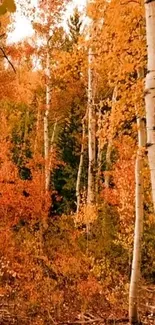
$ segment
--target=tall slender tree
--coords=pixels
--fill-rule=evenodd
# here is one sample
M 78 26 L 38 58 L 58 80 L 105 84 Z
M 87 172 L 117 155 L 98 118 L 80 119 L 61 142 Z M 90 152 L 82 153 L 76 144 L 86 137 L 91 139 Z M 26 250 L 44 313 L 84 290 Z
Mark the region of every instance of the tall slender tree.
M 146 26 L 147 49 L 147 71 L 145 87 L 145 93 L 146 113 L 147 135 L 148 158 L 149 162 L 150 172 L 151 176 L 152 192 L 152 196 L 154 209 L 155 211 L 155 58 L 155 5 L 155 1 L 153 0 L 145 0 Z
M 49 129 L 49 117 L 51 106 L 51 80 L 51 46 L 50 46 L 54 28 L 58 22 L 61 14 L 61 10 L 64 9 L 64 5 L 68 0 L 60 1 L 61 0 L 55 1 L 51 1 L 47 0 L 42 3 L 40 0 L 39 5 L 41 13 L 39 17 L 39 22 L 33 26 L 36 26 L 40 36 L 44 39 L 45 45 L 43 51 L 44 52 L 43 59 L 43 63 L 45 75 L 45 100 L 44 123 L 44 148 L 45 170 L 45 191 L 48 192 L 50 188 L 50 161 L 50 157 L 52 150 L 51 146 L 53 146 L 53 143 L 51 144 L 50 134 Z
M 146 134 L 145 119 L 140 116 L 140 114 L 136 108 L 137 123 L 138 137 L 138 145 L 136 161 L 135 168 L 135 214 L 136 212 L 135 221 L 134 246 L 133 251 L 133 257 L 131 275 L 130 285 L 129 298 L 129 316 L 130 324 L 139 324 L 140 322 L 138 312 L 138 301 L 139 285 L 141 270 L 141 262 L 142 240 L 143 230 L 144 208 L 144 198 L 143 179 L 143 175 L 144 161 L 146 141 Z M 144 69 L 139 69 L 138 73 L 138 77 L 142 79 L 144 78 Z
M 81 195 L 80 190 L 81 180 L 82 172 L 84 161 L 85 142 L 86 132 L 86 120 L 87 116 L 85 115 L 82 121 L 82 140 L 81 147 L 80 158 L 78 170 L 77 176 L 76 189 L 77 206 L 77 210 L 76 211 L 78 215 L 80 208 L 80 193 Z
M 51 100 L 50 78 L 51 71 L 50 70 L 50 53 L 49 40 L 47 40 L 46 57 L 46 106 L 44 116 L 44 149 L 45 167 L 45 190 L 48 191 L 49 189 L 50 183 L 50 179 L 49 160 L 49 140 L 49 115 Z
M 95 185 L 96 183 L 95 179 L 96 167 L 96 125 L 95 108 L 94 104 L 93 83 L 93 51 L 91 47 L 89 47 L 88 54 L 88 160 L 89 158 L 88 165 L 88 184 L 87 203 L 90 204 L 94 204 L 95 202 Z
M 96 200 L 96 147 L 96 118 L 94 100 L 94 71 L 93 67 L 94 63 L 94 59 L 93 46 L 92 42 L 94 35 L 94 29 L 93 20 L 91 19 L 89 23 L 88 35 L 89 39 L 88 50 L 88 180 L 87 199 L 87 203 L 90 204 L 94 204 Z M 88 12 L 89 14 L 89 8 L 94 1 L 93 0 L 88 0 L 87 2 Z
M 114 126 L 115 110 L 115 104 L 117 100 L 117 87 L 116 85 L 113 91 L 112 100 L 111 108 L 110 123 L 109 136 L 107 148 L 106 157 L 106 171 L 109 173 L 105 174 L 105 187 L 108 188 L 110 187 L 110 176 L 109 174 L 112 163 L 111 155 L 112 153 L 112 149 L 114 133 Z

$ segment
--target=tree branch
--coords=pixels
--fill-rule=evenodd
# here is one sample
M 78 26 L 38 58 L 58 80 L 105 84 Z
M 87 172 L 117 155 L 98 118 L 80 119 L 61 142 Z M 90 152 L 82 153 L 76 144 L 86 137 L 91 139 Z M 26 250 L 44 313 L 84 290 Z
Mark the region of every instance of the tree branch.
M 1 39 L 7 34 L 4 33 L 0 35 L 0 39 Z
M 0 49 L 2 51 L 4 59 L 5 57 L 8 62 L 10 66 L 11 64 L 11 66 L 15 74 L 16 72 L 16 71 L 12 63 L 9 59 L 4 50 L 1 46 Z

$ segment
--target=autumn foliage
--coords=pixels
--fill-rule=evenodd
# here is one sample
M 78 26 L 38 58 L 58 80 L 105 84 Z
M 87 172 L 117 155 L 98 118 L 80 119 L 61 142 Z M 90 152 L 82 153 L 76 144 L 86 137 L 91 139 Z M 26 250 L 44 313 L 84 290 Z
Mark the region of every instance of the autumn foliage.
M 96 0 L 87 4 L 85 13 L 89 18 L 89 25 L 84 27 L 85 20 L 80 12 L 76 9 L 69 21 L 67 33 L 58 23 L 67 1 L 44 1 L 38 3 L 40 11 L 27 7 L 25 14 L 33 18 L 34 35 L 30 38 L 14 44 L 9 44 L 2 36 L 0 48 L 3 55 L 0 64 L 0 252 L 0 290 L 1 304 L 7 311 L 0 307 L 0 323 L 34 325 L 53 324 L 93 323 L 93 319 L 128 319 L 128 294 L 131 269 L 135 213 L 135 166 L 138 144 L 137 116 L 145 120 L 144 87 L 144 78 L 139 78 L 140 71 L 146 74 L 146 38 L 144 4 L 137 1 L 115 0 L 110 1 Z M 155 264 L 153 260 L 155 244 L 154 237 L 154 216 L 151 193 L 150 174 L 146 154 L 148 148 L 141 148 L 144 159 L 143 172 L 144 184 L 144 239 L 142 247 L 142 275 L 141 280 L 143 287 L 150 285 L 154 287 Z M 95 182 L 93 203 L 88 205 L 88 169 L 90 161 L 89 152 L 89 111 L 88 107 L 89 79 L 88 71 L 92 73 L 92 105 L 95 130 L 95 167 L 93 171 Z M 90 65 L 87 57 L 91 48 L 93 58 Z M 3 16 L 1 29 L 6 31 L 6 22 Z M 145 294 L 140 293 L 139 300 L 143 306 Z M 140 316 L 145 317 L 144 308 L 140 307 Z M 46 177 L 48 173 L 50 181 L 46 189 Z M 77 175 L 80 185 L 77 199 Z M 16 9 L 8 6 L 7 11 Z M 80 203 L 77 209 L 78 197 Z

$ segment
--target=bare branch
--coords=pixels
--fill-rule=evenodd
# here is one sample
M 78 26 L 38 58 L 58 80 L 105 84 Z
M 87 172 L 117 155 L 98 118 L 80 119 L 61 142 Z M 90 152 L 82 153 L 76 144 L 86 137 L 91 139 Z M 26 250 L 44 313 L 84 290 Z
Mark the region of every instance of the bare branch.
M 48 309 L 47 311 L 49 319 L 54 323 L 52 324 L 55 324 L 56 325 L 57 323 L 53 318 Z
M 8 62 L 10 66 L 11 64 L 11 66 L 15 74 L 16 72 L 16 71 L 12 63 L 9 59 L 4 50 L 1 46 L 0 49 L 2 51 L 4 59 L 5 57 Z
M 1 39 L 7 34 L 4 33 L 0 35 L 0 39 Z

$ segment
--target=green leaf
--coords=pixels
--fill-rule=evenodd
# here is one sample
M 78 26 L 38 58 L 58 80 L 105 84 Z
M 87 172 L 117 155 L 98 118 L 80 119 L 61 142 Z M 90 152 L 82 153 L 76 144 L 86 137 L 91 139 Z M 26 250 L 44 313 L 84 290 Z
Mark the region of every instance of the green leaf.
M 14 0 L 4 0 L 3 5 L 6 7 L 7 11 L 11 12 L 12 13 L 16 11 L 16 6 Z
M 4 15 L 7 11 L 6 6 L 5 7 L 4 2 L 1 6 L 0 4 L 0 15 Z

